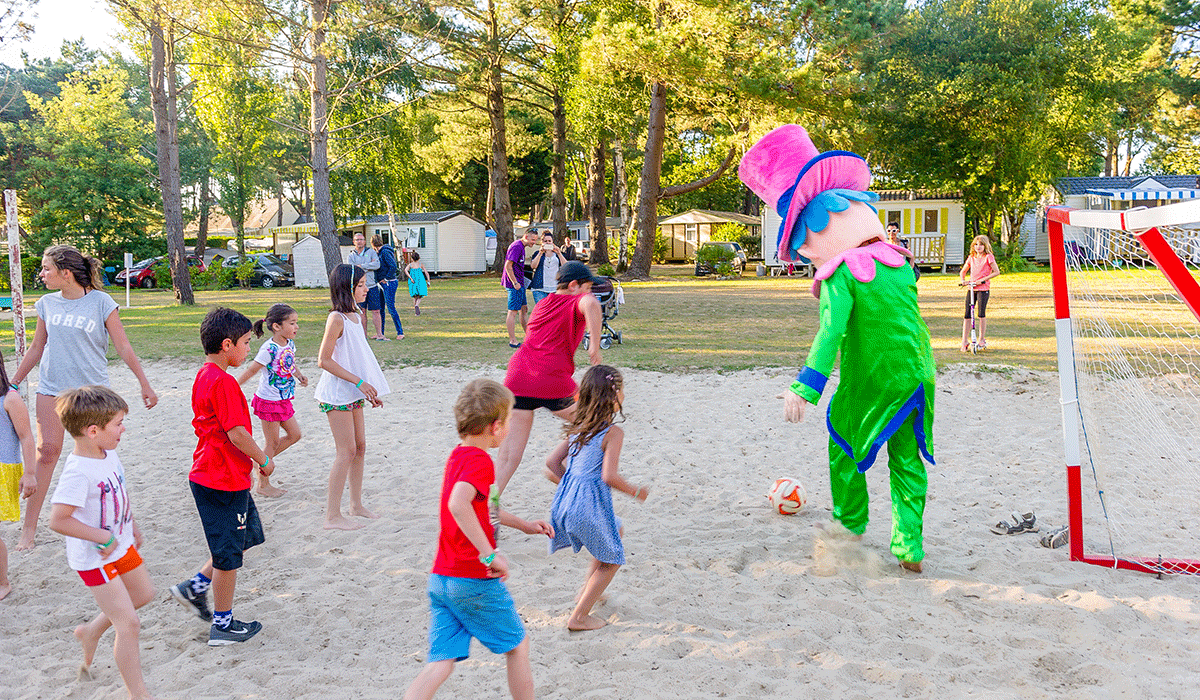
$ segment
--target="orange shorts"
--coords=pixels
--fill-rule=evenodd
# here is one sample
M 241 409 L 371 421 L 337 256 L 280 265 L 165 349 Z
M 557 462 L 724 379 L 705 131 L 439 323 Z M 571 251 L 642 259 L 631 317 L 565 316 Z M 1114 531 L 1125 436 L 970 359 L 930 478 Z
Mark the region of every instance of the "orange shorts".
M 100 568 L 78 572 L 85 585 L 89 587 L 102 585 L 125 573 L 132 571 L 143 564 L 143 560 L 132 544 L 123 556 L 116 561 L 104 565 Z

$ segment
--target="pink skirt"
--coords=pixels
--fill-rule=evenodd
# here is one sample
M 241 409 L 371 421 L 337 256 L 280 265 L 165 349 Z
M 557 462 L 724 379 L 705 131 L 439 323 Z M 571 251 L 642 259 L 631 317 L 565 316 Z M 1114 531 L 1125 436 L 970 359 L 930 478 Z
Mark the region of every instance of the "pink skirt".
M 273 422 L 285 422 L 293 417 L 295 413 L 291 399 L 277 401 L 264 399 L 254 394 L 251 403 L 254 415 L 264 421 Z

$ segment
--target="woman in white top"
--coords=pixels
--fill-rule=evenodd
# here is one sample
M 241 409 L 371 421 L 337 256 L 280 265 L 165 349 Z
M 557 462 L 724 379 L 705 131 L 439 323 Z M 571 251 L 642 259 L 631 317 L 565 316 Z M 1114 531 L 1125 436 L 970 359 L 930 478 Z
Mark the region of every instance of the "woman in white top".
M 375 407 L 383 406 L 379 396 L 391 392 L 364 333 L 365 320 L 359 306 L 367 295 L 364 269 L 348 264 L 339 264 L 330 275 L 331 310 L 319 351 L 319 366 L 323 371 L 314 393 L 321 410 L 326 414 L 334 438 L 336 453 L 331 467 L 324 528 L 350 530 L 364 526 L 346 518 L 341 511 L 342 493 L 349 479 L 351 504 L 347 514 L 369 518 L 379 517 L 362 504 L 362 492 L 366 442 L 363 408 L 367 400 Z
M 33 343 L 12 378 L 14 385 L 19 385 L 38 364 L 39 372 L 35 409 L 38 429 L 37 490 L 27 501 L 18 550 L 32 549 L 39 515 L 55 468 L 62 451 L 64 429 L 55 409 L 56 396 L 63 391 L 89 385 L 109 385 L 106 354 L 110 338 L 117 353 L 139 381 L 144 405 L 148 410 L 157 403 L 158 398 L 145 375 L 120 321 L 117 302 L 101 290 L 100 261 L 84 256 L 71 245 L 55 245 L 44 252 L 40 276 L 48 290 L 56 290 L 36 301 L 37 321 Z
M 533 277 L 534 286 L 532 288 L 533 302 L 535 306 L 540 301 L 557 290 L 557 278 L 559 269 L 568 262 L 560 248 L 554 244 L 553 234 L 548 232 L 543 235 L 542 245 L 534 255 L 531 261 L 531 265 L 535 270 Z

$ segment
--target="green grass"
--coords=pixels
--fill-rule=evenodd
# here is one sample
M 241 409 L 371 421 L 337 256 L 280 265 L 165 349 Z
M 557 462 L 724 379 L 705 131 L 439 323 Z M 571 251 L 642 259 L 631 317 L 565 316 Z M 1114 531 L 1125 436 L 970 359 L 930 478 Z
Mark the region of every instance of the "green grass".
M 817 302 L 810 293 L 811 280 L 803 278 L 757 278 L 751 273 L 739 280 L 727 281 L 691 277 L 692 266 L 657 266 L 651 281 L 623 284 L 626 302 L 611 325 L 623 333 L 624 343 L 605 352 L 605 360 L 619 366 L 672 372 L 730 370 L 758 367 L 797 367 L 803 363 L 817 326 Z M 994 282 L 989 310 L 988 352 L 970 357 L 958 352 L 962 323 L 964 293 L 956 275 L 925 274 L 919 283 L 921 307 L 931 332 L 937 364 L 967 361 L 1055 369 L 1055 345 L 1049 273 L 1006 274 Z M 382 363 L 397 365 L 442 365 L 458 363 L 505 364 L 511 353 L 506 341 L 504 295 L 496 277 L 436 279 L 422 305 L 423 316 L 415 317 L 402 285 L 397 300 L 406 334 L 404 341 L 372 344 Z M 233 306 L 253 319 L 261 318 L 270 304 L 283 301 L 297 308 L 302 326 L 297 342 L 300 357 L 315 359 L 329 305 L 327 289 L 197 291 L 195 308 L 175 306 L 170 290 L 133 290 L 131 309 L 121 308 L 121 318 L 137 353 L 142 359 L 199 359 L 198 324 L 208 309 L 217 305 Z M 6 320 L 0 324 L 0 347 L 13 348 L 12 325 Z M 106 289 L 123 306 L 124 289 Z M 27 324 L 30 342 L 36 320 L 31 313 Z M 26 302 L 31 306 L 37 295 L 29 294 Z

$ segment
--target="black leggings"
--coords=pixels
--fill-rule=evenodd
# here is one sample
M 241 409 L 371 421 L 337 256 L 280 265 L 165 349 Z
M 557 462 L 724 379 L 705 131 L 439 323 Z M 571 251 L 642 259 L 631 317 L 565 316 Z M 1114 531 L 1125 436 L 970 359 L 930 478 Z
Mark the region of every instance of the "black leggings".
M 986 318 L 986 311 L 990 290 L 980 290 L 974 292 L 976 305 L 976 316 L 979 318 Z M 971 314 L 970 304 L 972 292 L 969 291 L 966 298 L 965 306 L 964 319 L 971 319 Z

